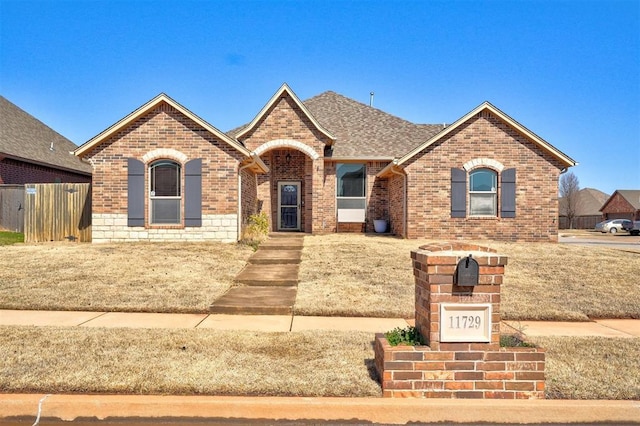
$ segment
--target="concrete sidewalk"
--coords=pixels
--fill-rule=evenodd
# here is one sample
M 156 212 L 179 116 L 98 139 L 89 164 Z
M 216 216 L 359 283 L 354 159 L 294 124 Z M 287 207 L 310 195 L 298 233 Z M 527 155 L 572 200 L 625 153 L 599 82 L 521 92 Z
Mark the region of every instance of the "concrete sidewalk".
M 128 328 L 161 328 L 174 329 L 187 328 L 273 332 L 281 332 L 309 330 L 331 330 L 377 332 L 385 332 L 397 327 L 407 327 L 407 320 L 396 318 L 327 317 L 280 315 L 250 315 L 138 313 L 71 311 L 4 310 L 0 310 L 0 325 L 43 326 L 70 327 L 77 326 L 81 327 Z
M 396 327 L 403 328 L 414 321 L 397 318 L 333 317 L 282 315 L 247 315 L 201 314 L 133 313 L 111 312 L 15 310 L 0 310 L 0 325 L 45 326 L 65 327 L 70 326 L 115 328 L 119 327 L 134 328 L 165 328 L 169 329 L 190 328 L 228 330 L 241 330 L 271 332 L 280 332 L 310 330 L 327 330 L 381 332 L 388 331 Z M 610 319 L 588 322 L 516 321 L 503 321 L 504 324 L 529 336 L 593 336 L 627 338 L 640 337 L 640 320 L 628 319 Z
M 640 403 L 636 401 L 517 400 L 480 400 L 360 398 L 260 397 L 174 396 L 110 395 L 52 395 L 45 398 L 40 394 L 0 394 L 0 423 L 17 417 L 28 421 L 20 424 L 30 424 L 36 417 L 41 399 L 41 418 L 68 421 L 80 419 L 107 419 L 114 422 L 109 424 L 146 425 L 153 424 L 153 419 L 162 424 L 293 424 L 325 424 L 362 424 L 372 422 L 378 424 L 436 423 L 495 424 L 562 424 L 566 423 L 591 424 L 601 423 L 612 424 L 636 424 L 640 419 Z M 53 424 L 48 420 L 42 424 Z

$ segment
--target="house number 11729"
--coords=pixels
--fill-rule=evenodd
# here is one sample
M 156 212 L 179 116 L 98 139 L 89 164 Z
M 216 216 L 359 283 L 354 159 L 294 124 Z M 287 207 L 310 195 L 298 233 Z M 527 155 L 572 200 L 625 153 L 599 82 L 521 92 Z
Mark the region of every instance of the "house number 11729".
M 456 315 L 450 317 L 450 328 L 455 329 L 480 329 L 482 325 L 482 317 L 478 315 L 474 316 L 464 315 Z

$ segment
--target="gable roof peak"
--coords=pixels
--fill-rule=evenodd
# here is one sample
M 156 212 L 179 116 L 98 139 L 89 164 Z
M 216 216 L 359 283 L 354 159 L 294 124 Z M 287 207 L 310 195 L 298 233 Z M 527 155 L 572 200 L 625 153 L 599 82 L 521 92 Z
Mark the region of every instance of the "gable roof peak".
M 121 129 L 127 126 L 139 118 L 156 108 L 160 103 L 164 102 L 226 143 L 248 157 L 250 156 L 250 152 L 242 145 L 180 104 L 165 93 L 162 92 L 146 103 L 106 129 L 79 147 L 74 152 L 75 155 L 81 157 L 88 152 L 94 147 Z
M 401 165 L 435 142 L 446 135 L 452 132 L 470 119 L 483 111 L 487 110 L 528 138 L 541 148 L 551 154 L 563 163 L 567 167 L 577 166 L 577 162 L 524 126 L 495 106 L 488 101 L 484 101 L 474 109 L 446 127 L 441 131 L 403 156 L 398 163 Z
M 246 134 L 253 130 L 260 121 L 265 117 L 280 98 L 285 94 L 291 98 L 294 102 L 313 124 L 317 129 L 331 140 L 331 144 L 336 138 L 332 133 L 319 123 L 317 119 L 311 113 L 304 104 L 293 91 L 285 81 L 276 92 L 254 118 L 249 124 L 242 128 L 239 132 L 235 134 L 235 138 L 239 139 Z

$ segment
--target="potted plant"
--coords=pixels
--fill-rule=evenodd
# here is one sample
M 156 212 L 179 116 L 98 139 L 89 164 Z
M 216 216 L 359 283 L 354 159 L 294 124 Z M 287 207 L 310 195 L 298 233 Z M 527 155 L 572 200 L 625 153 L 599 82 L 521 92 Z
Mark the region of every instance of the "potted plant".
M 374 220 L 374 229 L 376 233 L 383 233 L 387 231 L 388 224 L 388 220 L 383 218 L 387 216 L 386 211 L 385 211 L 382 219 L 378 219 Z

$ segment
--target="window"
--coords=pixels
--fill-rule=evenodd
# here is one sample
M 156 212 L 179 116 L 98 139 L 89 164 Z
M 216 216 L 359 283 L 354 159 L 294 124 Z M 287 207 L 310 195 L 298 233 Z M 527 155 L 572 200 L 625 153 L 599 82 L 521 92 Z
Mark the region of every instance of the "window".
M 470 214 L 473 216 L 497 216 L 497 173 L 492 170 L 483 168 L 475 170 L 470 173 Z
M 366 169 L 365 164 L 351 163 L 339 163 L 336 168 L 337 182 L 337 189 L 336 194 L 337 198 L 338 222 L 365 222 L 366 200 Z
M 181 167 L 178 163 L 168 160 L 161 160 L 151 164 L 150 169 L 150 202 L 151 224 L 181 224 Z

